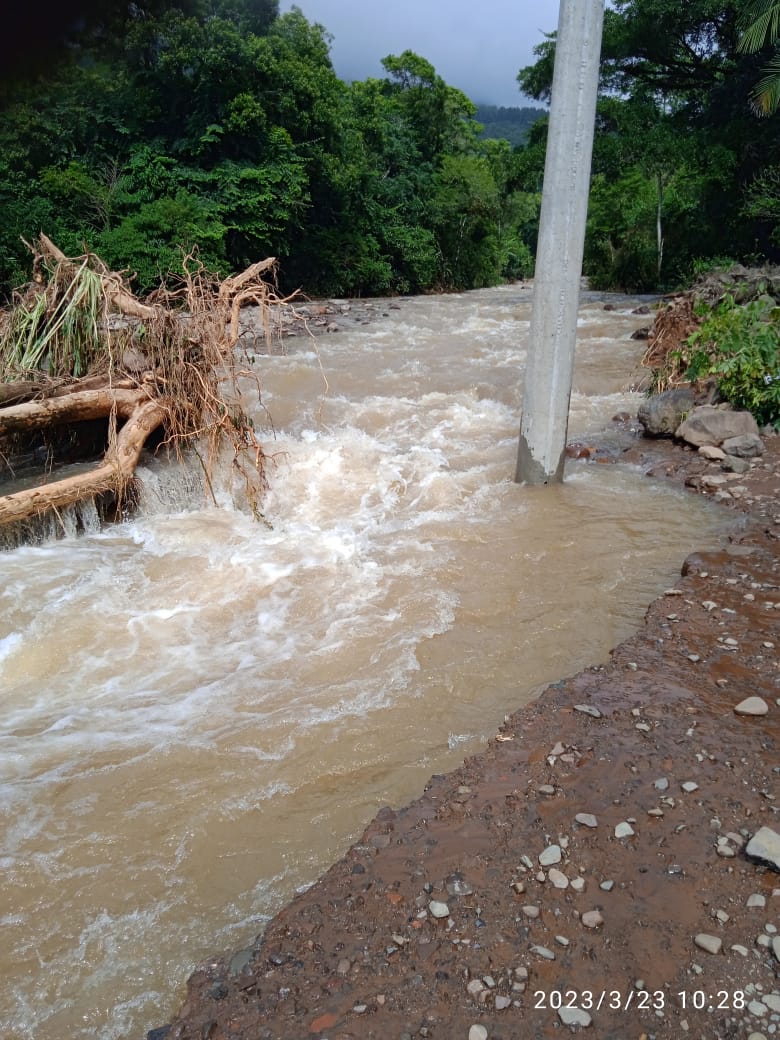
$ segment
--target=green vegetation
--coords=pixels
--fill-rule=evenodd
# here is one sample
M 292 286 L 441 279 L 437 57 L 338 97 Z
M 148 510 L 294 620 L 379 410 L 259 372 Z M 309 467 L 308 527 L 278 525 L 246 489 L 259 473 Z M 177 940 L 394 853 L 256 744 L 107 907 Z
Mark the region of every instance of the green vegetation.
M 736 408 L 751 411 L 759 423 L 780 426 L 780 309 L 772 297 L 763 295 L 742 305 L 736 303 L 733 296 L 727 295 L 713 310 L 703 305 L 700 311 L 703 321 L 698 330 L 690 335 L 684 348 L 671 354 L 671 363 L 684 372 L 685 379 L 692 382 L 710 378 L 715 378 L 721 396 Z
M 64 40 L 46 76 L 18 76 L 0 86 L 0 291 L 6 292 L 29 276 L 30 253 L 22 242 L 44 231 L 72 256 L 91 249 L 112 268 L 130 271 L 136 291 L 147 292 L 169 271 L 181 270 L 181 256 L 197 245 L 203 264 L 224 275 L 267 256 L 279 257 L 281 286 L 319 294 L 371 294 L 471 288 L 530 273 L 539 193 L 524 191 L 513 149 L 480 140 L 474 105 L 459 91 L 447 85 L 426 60 L 410 51 L 384 59 L 386 78 L 346 84 L 333 73 L 325 28 L 310 24 L 298 9 L 279 17 L 277 0 L 148 0 L 138 5 L 112 1 L 99 6 Z
M 45 231 L 71 256 L 92 249 L 112 268 L 129 271 L 136 291 L 147 292 L 197 244 L 205 266 L 224 275 L 268 256 L 279 257 L 282 290 L 301 287 L 310 294 L 385 294 L 473 288 L 532 274 L 548 119 L 541 108 L 477 108 L 463 93 L 447 84 L 425 58 L 410 51 L 384 58 L 384 77 L 346 84 L 333 71 L 326 28 L 309 23 L 298 9 L 279 17 L 277 0 L 109 0 L 91 3 L 75 29 L 62 16 L 59 47 L 31 66 L 20 61 L 4 67 L 0 93 L 0 294 L 29 276 L 30 254 L 22 241 Z M 697 270 L 723 256 L 745 263 L 778 259 L 780 244 L 780 118 L 769 99 L 759 115 L 753 102 L 761 76 L 775 55 L 779 6 L 771 0 L 615 0 L 606 12 L 585 270 L 595 287 L 653 292 L 686 284 Z M 553 34 L 536 47 L 537 61 L 517 77 L 525 95 L 549 101 L 555 45 Z
M 501 107 L 486 105 L 477 105 L 476 118 L 483 128 L 480 135 L 481 139 L 502 139 L 508 141 L 514 148 L 525 145 L 531 126 L 546 114 L 544 109 L 537 107 Z
M 780 167 L 780 116 L 758 117 L 750 99 L 763 68 L 775 52 L 770 30 L 752 54 L 741 48 L 742 33 L 759 7 L 778 7 L 763 0 L 614 0 L 605 15 L 593 175 L 584 267 L 594 286 L 648 292 L 688 284 L 694 271 L 711 258 L 727 256 L 743 262 L 777 259 Z M 547 101 L 551 87 L 555 40 L 551 35 L 536 48 L 537 62 L 519 73 L 519 83 L 528 96 Z M 538 125 L 531 130 L 526 158 L 529 164 L 542 130 Z

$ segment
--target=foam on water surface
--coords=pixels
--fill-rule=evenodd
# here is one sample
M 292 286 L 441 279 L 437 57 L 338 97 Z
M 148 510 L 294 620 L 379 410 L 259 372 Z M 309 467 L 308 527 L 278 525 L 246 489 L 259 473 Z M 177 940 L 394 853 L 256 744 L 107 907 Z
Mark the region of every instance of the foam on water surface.
M 405 302 L 385 322 L 264 359 L 264 401 L 275 424 L 264 525 L 238 511 L 208 507 L 196 470 L 143 467 L 142 513 L 131 523 L 4 554 L 0 606 L 0 815 L 0 918 L 4 923 L 0 1033 L 15 1040 L 138 1036 L 167 1019 L 190 967 L 217 947 L 247 945 L 280 902 L 311 881 L 384 803 L 399 804 L 418 794 L 430 774 L 455 766 L 543 684 L 600 659 L 640 620 L 646 601 L 672 579 L 684 553 L 716 537 L 720 521 L 697 500 L 650 486 L 640 474 L 617 467 L 573 467 L 563 488 L 523 489 L 512 483 L 528 316 L 528 295 L 507 288 Z M 619 405 L 637 406 L 624 384 L 643 349 L 629 335 L 641 322 L 627 303 L 607 318 L 589 304 L 572 415 L 573 433 L 586 436 L 604 428 Z

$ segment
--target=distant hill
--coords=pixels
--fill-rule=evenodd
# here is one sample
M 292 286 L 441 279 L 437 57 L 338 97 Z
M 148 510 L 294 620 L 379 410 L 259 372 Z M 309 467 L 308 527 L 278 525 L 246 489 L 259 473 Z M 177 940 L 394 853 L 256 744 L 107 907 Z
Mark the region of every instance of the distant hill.
M 533 123 L 546 114 L 546 110 L 538 107 L 501 107 L 485 105 L 478 105 L 475 119 L 484 126 L 481 138 L 506 139 L 514 146 L 525 143 L 526 135 Z

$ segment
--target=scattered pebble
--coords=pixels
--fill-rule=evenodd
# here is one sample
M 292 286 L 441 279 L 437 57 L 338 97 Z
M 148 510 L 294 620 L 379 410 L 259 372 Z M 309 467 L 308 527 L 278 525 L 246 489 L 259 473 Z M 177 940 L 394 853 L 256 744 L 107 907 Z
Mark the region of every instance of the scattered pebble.
M 555 960 L 555 953 L 547 948 L 539 945 L 532 945 L 530 951 L 548 960 Z
M 539 856 L 539 862 L 541 866 L 550 866 L 559 863 L 562 857 L 561 849 L 558 844 L 552 844 L 545 849 Z
M 470 1026 L 468 1037 L 468 1040 L 488 1040 L 488 1031 L 484 1026 L 477 1024 Z
M 603 917 L 599 910 L 590 910 L 581 915 L 581 922 L 585 927 L 593 929 L 599 927 L 603 922 Z
M 540 914 L 540 910 L 538 906 L 534 905 L 527 905 L 522 907 L 522 912 L 525 916 L 529 918 L 534 919 L 538 918 Z
M 634 836 L 635 832 L 631 825 L 627 822 L 623 821 L 616 826 L 614 831 L 615 837 L 619 839 Z
M 699 786 L 696 782 L 688 781 L 681 784 L 681 789 L 687 793 L 691 793 L 698 790 Z
M 569 887 L 569 880 L 565 874 L 555 868 L 551 868 L 548 873 L 548 879 L 553 886 L 557 889 L 563 890 Z
M 591 716 L 592 717 L 597 719 L 602 718 L 602 714 L 598 709 L 591 705 L 585 704 L 579 704 L 574 706 L 574 710 Z
M 695 945 L 706 952 L 713 954 L 718 954 L 722 947 L 722 940 L 718 937 L 703 933 L 699 933 L 694 938 Z
M 441 919 L 448 917 L 450 913 L 448 904 L 435 900 L 430 902 L 428 907 L 429 911 L 434 918 Z
M 563 1024 L 569 1026 L 579 1026 L 586 1028 L 590 1026 L 592 1022 L 591 1016 L 585 1010 L 571 1007 L 562 1007 L 556 1010 L 558 1015 Z
M 595 828 L 599 825 L 597 819 L 593 814 L 585 813 L 580 813 L 575 816 L 576 822 L 588 828 Z
M 734 712 L 739 715 L 750 716 L 763 716 L 768 714 L 769 708 L 767 703 L 763 698 L 756 696 L 751 696 L 742 701 L 734 707 Z
M 780 834 L 767 827 L 761 827 L 747 844 L 745 851 L 748 856 L 770 863 L 776 870 L 780 870 Z

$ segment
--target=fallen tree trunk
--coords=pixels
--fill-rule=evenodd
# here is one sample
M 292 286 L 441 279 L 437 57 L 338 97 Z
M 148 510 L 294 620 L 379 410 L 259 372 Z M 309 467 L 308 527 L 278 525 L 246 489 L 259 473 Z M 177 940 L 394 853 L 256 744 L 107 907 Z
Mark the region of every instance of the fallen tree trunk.
M 163 423 L 166 413 L 163 401 L 147 399 L 132 408 L 127 421 L 117 435 L 114 445 L 110 448 L 101 464 L 88 472 L 5 496 L 0 498 L 0 525 L 17 522 L 48 511 L 64 508 L 82 499 L 113 491 L 120 496 L 133 474 L 143 447 L 149 435 Z
M 185 257 L 173 288 L 162 286 L 145 303 L 135 298 L 121 277 L 92 255 L 70 259 L 43 234 L 35 245 L 34 283 L 16 297 L 14 307 L 0 315 L 0 461 L 12 474 L 15 458 L 27 467 L 39 456 L 72 460 L 72 444 L 78 445 L 77 457 L 95 457 L 95 429 L 78 432 L 78 424 L 105 419 L 108 433 L 103 460 L 91 471 L 0 497 L 0 527 L 109 491 L 121 498 L 149 434 L 163 424 L 166 443 L 176 448 L 199 438 L 205 446 L 203 464 L 207 484 L 223 443 L 232 444 L 234 465 L 245 479 L 247 498 L 253 509 L 264 486 L 263 453 L 256 439 L 251 413 L 243 399 L 250 372 L 240 363 L 237 348 L 240 307 L 251 303 L 259 308 L 266 337 L 270 337 L 272 305 L 283 303 L 272 287 L 276 260 L 266 259 L 223 281 L 206 271 L 194 252 Z M 108 320 L 111 311 L 132 320 L 115 323 Z
M 128 418 L 140 403 L 150 400 L 149 395 L 143 388 L 129 389 L 104 388 L 92 390 L 75 389 L 67 395 L 26 402 L 0 409 L 0 437 L 13 433 L 34 431 L 44 427 L 109 417 L 112 413 L 121 418 Z

